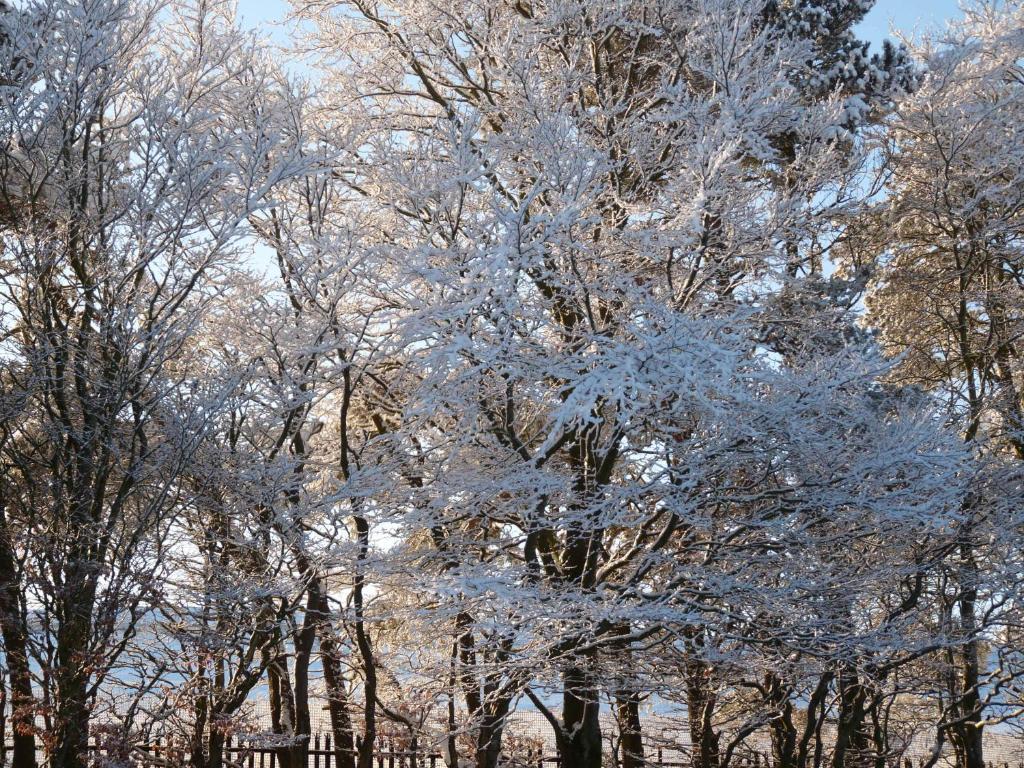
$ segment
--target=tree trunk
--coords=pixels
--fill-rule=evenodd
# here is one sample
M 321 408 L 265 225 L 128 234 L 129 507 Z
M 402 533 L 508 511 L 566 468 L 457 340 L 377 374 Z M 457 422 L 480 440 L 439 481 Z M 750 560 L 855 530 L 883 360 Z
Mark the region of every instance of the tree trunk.
M 953 729 L 953 735 L 958 747 L 960 768 L 984 768 L 982 705 L 980 689 L 980 649 L 977 637 L 976 603 L 977 599 L 978 569 L 969 531 L 963 537 L 960 547 L 960 566 L 958 576 L 960 594 L 959 607 L 961 630 L 965 639 L 960 655 L 962 683 L 962 692 L 959 710 L 962 714 L 960 721 Z
M 864 727 L 866 711 L 865 707 L 866 693 L 865 687 L 860 682 L 855 672 L 848 668 L 840 671 L 838 679 L 840 711 L 836 731 L 836 739 L 832 762 L 834 768 L 851 768 L 851 766 L 863 766 L 870 762 L 867 747 L 867 741 Z
M 447 696 L 447 719 L 446 750 L 447 754 L 445 762 L 448 768 L 459 768 L 459 761 L 457 743 L 456 691 L 457 687 L 460 640 L 457 636 L 453 642 L 450 657 L 450 666 Z
M 87 762 L 90 712 L 88 701 L 88 689 L 91 665 L 84 651 L 90 647 L 93 608 L 95 600 L 95 566 L 83 551 L 73 552 L 61 602 L 63 616 L 57 632 L 56 695 L 52 754 L 49 761 L 51 768 L 84 768 Z
M 207 768 L 222 768 L 223 764 L 224 746 L 224 735 L 218 727 L 216 721 L 211 723 L 208 738 L 208 757 Z
M 644 768 L 645 760 L 641 723 L 639 713 L 640 696 L 635 690 L 621 689 L 615 693 L 616 703 L 616 716 L 620 738 L 621 768 Z
M 2 631 L 10 690 L 12 743 L 11 768 L 34 768 L 36 751 L 34 732 L 34 701 L 27 655 L 27 628 L 23 619 L 20 606 L 20 581 L 4 509 L 0 501 L 0 631 Z
M 450 685 L 454 686 L 456 680 L 461 682 L 467 710 L 475 737 L 473 761 L 475 768 L 497 768 L 505 726 L 513 698 L 509 688 L 502 685 L 503 672 L 502 668 L 507 648 L 491 649 L 492 659 L 485 666 L 489 671 L 482 672 L 477 664 L 478 655 L 472 629 L 472 618 L 467 612 L 461 612 L 456 618 L 456 627 L 460 631 L 452 648 Z M 454 730 L 451 730 L 452 743 L 449 749 L 454 756 Z M 454 723 L 454 709 L 450 715 L 450 722 Z M 460 665 L 462 670 L 457 675 L 456 670 Z M 483 651 L 486 659 L 489 652 Z
M 870 711 L 872 730 L 872 742 L 874 757 L 874 763 L 873 768 L 886 768 L 889 760 L 889 750 L 887 714 L 884 708 L 882 693 L 876 690 L 871 702 Z
M 365 603 L 364 592 L 366 560 L 369 552 L 369 524 L 366 518 L 358 515 L 354 517 L 356 527 L 358 546 L 358 553 L 352 594 L 355 617 L 355 628 L 356 640 L 362 662 L 364 681 L 364 700 L 363 737 L 357 741 L 357 768 L 373 768 L 374 747 L 376 739 L 376 717 L 377 681 L 375 663 L 370 639 L 365 627 Z
M 497 768 L 499 758 L 504 727 L 504 715 L 498 717 L 491 715 L 486 715 L 478 727 L 475 760 L 476 768 Z
M 793 708 L 790 689 L 774 672 L 765 675 L 765 687 L 774 716 L 769 724 L 771 739 L 774 768 L 796 768 L 796 753 L 797 731 L 793 721 Z
M 277 641 L 279 645 L 274 661 L 268 666 L 267 671 L 272 727 L 273 733 L 294 738 L 296 722 L 296 707 L 283 639 L 278 637 Z M 276 750 L 280 768 L 302 768 L 302 766 L 293 766 L 292 756 L 293 748 L 290 744 Z
M 339 653 L 329 622 L 323 621 L 319 628 L 320 655 L 323 668 L 334 747 L 337 768 L 355 768 L 354 737 L 347 693 L 345 689 Z M 326 598 L 323 597 L 322 612 L 326 615 Z
M 598 691 L 590 673 L 582 666 L 573 665 L 563 671 L 563 737 L 560 741 L 561 768 L 601 768 L 602 754 Z
M 86 695 L 86 683 L 84 673 L 62 670 L 58 684 L 58 693 L 60 700 L 57 704 L 54 722 L 54 748 L 49 760 L 50 768 L 85 768 L 87 763 L 89 728 L 89 710 L 85 703 Z
M 6 765 L 7 757 L 7 720 L 6 715 L 8 704 L 8 698 L 6 676 L 6 669 L 0 666 L 0 766 Z
M 207 762 L 205 748 L 206 733 L 209 722 L 209 699 L 205 695 L 196 698 L 195 709 L 195 717 L 190 740 L 190 767 L 195 768 L 206 768 Z
M 292 742 L 290 749 L 290 765 L 296 768 L 303 768 L 307 765 L 311 734 L 311 720 L 309 706 L 309 669 L 318 627 L 326 619 L 321 610 L 323 606 L 321 583 L 317 576 L 309 575 L 309 581 L 307 588 L 307 602 L 302 626 L 294 640 L 295 649 L 293 699 L 295 710 L 295 718 L 291 729 Z M 309 574 L 308 564 L 304 566 L 304 572 Z
M 834 674 L 830 669 L 822 673 L 807 705 L 804 729 L 799 742 L 797 756 L 797 768 L 808 768 L 812 742 L 815 744 L 813 768 L 819 768 L 821 761 L 821 748 L 820 731 L 826 715 L 827 705 L 826 698 L 830 689 Z
M 698 658 L 690 658 L 686 664 L 687 705 L 691 742 L 693 768 L 718 768 L 720 763 L 719 746 L 719 734 L 714 730 L 713 719 L 716 697 L 709 684 L 709 667 Z

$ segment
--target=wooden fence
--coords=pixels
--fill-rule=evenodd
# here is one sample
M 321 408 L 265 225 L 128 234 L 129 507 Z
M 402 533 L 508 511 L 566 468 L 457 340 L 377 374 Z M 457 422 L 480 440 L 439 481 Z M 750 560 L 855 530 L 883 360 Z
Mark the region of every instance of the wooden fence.
M 223 751 L 226 768 L 277 768 L 280 754 L 286 747 L 235 740 L 227 737 Z M 442 753 L 418 750 L 414 743 L 410 748 L 403 749 L 394 744 L 383 744 L 374 753 L 376 768 L 446 768 Z M 152 745 L 142 745 L 132 748 L 131 761 L 137 768 L 179 768 L 188 762 L 188 750 L 175 742 L 165 742 L 158 738 Z M 331 735 L 318 735 L 311 736 L 307 756 L 307 768 L 338 768 L 338 752 L 332 748 Z M 103 756 L 106 751 L 102 747 L 92 746 L 92 750 Z
M 136 768 L 183 768 L 188 764 L 189 750 L 183 743 L 156 738 L 153 743 L 119 748 L 103 741 L 90 740 L 89 753 L 102 765 L 104 759 L 128 763 Z M 224 768 L 278 768 L 279 756 L 286 747 L 235 739 L 228 737 L 223 748 Z M 374 753 L 375 768 L 447 768 L 442 753 L 419 750 L 414 742 L 408 749 L 392 743 L 382 743 Z M 307 757 L 307 768 L 338 768 L 338 752 L 332 748 L 331 735 L 318 735 L 311 736 Z M 537 754 L 529 765 L 542 768 L 543 764 L 557 759 Z M 45 756 L 41 748 L 37 747 L 37 764 L 42 768 L 45 764 Z M 6 744 L 6 755 L 9 762 L 13 748 L 13 744 Z
M 89 748 L 99 765 L 106 758 L 122 764 L 127 763 L 136 768 L 185 768 L 188 763 L 188 751 L 181 743 L 156 739 L 153 744 L 133 746 L 124 751 L 99 743 L 91 743 Z M 392 742 L 382 742 L 374 752 L 375 768 L 446 768 L 445 756 L 439 752 L 419 749 L 414 739 L 407 748 Z M 278 768 L 281 752 L 286 747 L 229 738 L 224 744 L 224 768 Z M 557 755 L 544 754 L 542 750 L 528 749 L 502 756 L 500 764 L 506 768 L 558 768 L 561 762 Z M 338 768 L 338 752 L 333 749 L 331 736 L 318 734 L 311 737 L 307 754 L 307 768 Z M 771 768 L 772 761 L 769 754 L 752 752 L 741 756 L 735 756 L 730 763 L 731 768 Z M 664 750 L 659 748 L 646 755 L 645 762 L 649 768 L 691 768 L 690 760 L 667 759 Z M 891 762 L 890 768 L 922 768 L 927 760 L 906 757 Z M 986 768 L 1024 768 L 1024 762 L 998 762 L 986 762 Z M 45 766 L 41 751 L 37 758 L 39 765 Z M 683 757 L 678 752 L 672 751 L 669 758 Z M 8 760 L 13 746 L 6 745 Z

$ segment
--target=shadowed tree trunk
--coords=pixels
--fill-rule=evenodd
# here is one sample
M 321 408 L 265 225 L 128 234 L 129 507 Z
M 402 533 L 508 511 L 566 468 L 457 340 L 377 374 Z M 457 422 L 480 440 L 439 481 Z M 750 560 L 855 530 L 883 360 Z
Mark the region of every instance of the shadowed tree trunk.
M 793 707 L 790 687 L 784 684 L 781 678 L 775 674 L 770 672 L 765 675 L 765 688 L 770 706 L 775 715 L 769 724 L 772 748 L 772 755 L 775 768 L 796 768 L 796 754 L 797 732 L 793 720 Z
M 855 671 L 847 667 L 840 670 L 838 677 L 839 708 L 838 721 L 836 727 L 836 738 L 832 761 L 833 768 L 847 768 L 864 765 L 870 762 L 867 735 L 865 731 L 866 701 L 867 690 L 860 681 Z
M 804 728 L 799 740 L 796 765 L 800 768 L 807 768 L 811 765 L 817 768 L 821 765 L 821 757 L 822 751 L 820 734 L 827 710 L 827 698 L 834 675 L 833 671 L 829 669 L 821 675 L 807 705 L 805 712 Z M 812 744 L 814 748 L 814 761 L 810 762 Z
M 699 651 L 702 644 L 702 630 L 695 628 L 689 632 L 688 652 L 684 670 L 685 676 L 687 708 L 693 764 L 694 768 L 717 768 L 720 764 L 720 752 L 719 735 L 715 730 L 713 720 L 717 698 L 711 687 L 712 669 L 699 656 Z
M 638 692 L 625 688 L 621 688 L 615 693 L 616 717 L 620 736 L 621 768 L 644 768 L 645 762 L 641 722 L 639 712 L 640 697 Z
M 571 666 L 563 671 L 563 714 L 562 733 L 559 745 L 562 768 L 600 768 L 602 761 L 602 743 L 599 716 L 599 691 L 592 672 L 581 664 Z
M 27 632 L 20 606 L 20 581 L 2 498 L 0 498 L 0 629 L 3 635 L 5 658 L 10 690 L 12 747 L 11 768 L 31 768 L 35 767 L 34 701 L 27 655 Z
M 319 626 L 320 655 L 323 668 L 334 747 L 335 758 L 338 768 L 355 768 L 354 736 L 347 693 L 341 667 L 340 656 L 330 623 L 324 619 Z M 321 595 L 321 614 L 326 617 L 328 613 L 326 595 Z
M 951 728 L 951 738 L 956 750 L 958 768 L 984 768 L 983 729 L 983 707 L 980 688 L 980 646 L 977 636 L 977 625 L 976 606 L 978 595 L 979 571 L 969 528 L 962 536 L 959 551 L 958 585 L 960 594 L 958 602 L 960 629 L 965 639 L 959 651 L 961 695 L 956 710 L 959 714 L 958 722 Z
M 366 628 L 365 617 L 365 598 L 364 594 L 366 561 L 369 553 L 369 521 L 364 517 L 358 514 L 354 517 L 358 546 L 358 553 L 352 591 L 356 640 L 362 664 L 364 697 L 363 735 L 361 739 L 357 739 L 357 768 L 373 768 L 373 761 L 376 736 L 376 717 L 377 687 L 376 664 L 369 635 Z

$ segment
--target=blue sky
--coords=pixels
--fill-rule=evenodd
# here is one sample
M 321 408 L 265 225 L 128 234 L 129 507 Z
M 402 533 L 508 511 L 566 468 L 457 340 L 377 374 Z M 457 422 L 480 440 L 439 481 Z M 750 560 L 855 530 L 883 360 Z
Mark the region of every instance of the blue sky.
M 877 0 L 876 5 L 861 26 L 861 34 L 864 38 L 877 42 L 887 36 L 892 22 L 898 28 L 908 31 L 941 25 L 947 20 L 959 16 L 958 0 Z M 287 10 L 287 0 L 239 0 L 240 13 L 248 25 L 263 26 L 281 18 Z
M 947 21 L 961 16 L 958 0 L 877 0 L 876 4 L 861 26 L 860 34 L 866 39 L 878 41 L 889 35 L 890 23 L 907 32 L 922 31 L 928 27 L 941 26 Z

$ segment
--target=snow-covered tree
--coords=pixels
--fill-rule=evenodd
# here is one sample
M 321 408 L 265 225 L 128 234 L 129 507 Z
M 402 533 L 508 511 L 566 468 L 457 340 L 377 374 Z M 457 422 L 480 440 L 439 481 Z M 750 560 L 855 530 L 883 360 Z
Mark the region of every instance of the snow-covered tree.
M 38 736 L 52 766 L 84 766 L 90 734 L 102 737 L 106 761 L 128 760 L 133 742 L 174 735 L 191 765 L 222 768 L 230 734 L 273 749 L 282 768 L 306 765 L 318 697 L 325 699 L 339 768 L 372 768 L 381 738 L 398 736 L 443 749 L 451 767 L 497 768 L 510 751 L 509 715 L 527 705 L 548 719 L 563 768 L 644 768 L 651 737 L 690 754 L 694 768 L 729 768 L 770 745 L 773 768 L 862 767 L 900 760 L 916 728 L 955 745 L 959 768 L 980 768 L 983 726 L 1012 715 L 1022 661 L 1011 637 L 1019 624 L 1020 372 L 1016 354 L 1021 3 L 977 4 L 962 25 L 915 51 L 887 45 L 876 55 L 852 33 L 870 0 L 294 0 L 309 82 L 287 78 L 258 39 L 237 32 L 230 2 L 34 0 L 12 8 L 0 1 L 0 622 L 17 768 L 33 766 Z M 246 719 L 260 696 L 269 702 L 269 727 Z M 610 756 L 605 749 L 605 705 L 617 723 Z M 641 711 L 646 699 L 660 710 L 656 735 Z
M 986 721 L 1000 716 L 1000 695 L 1014 675 L 1009 659 L 1002 655 L 987 663 L 981 644 L 1008 618 L 1004 609 L 1015 607 L 1019 579 L 1013 573 L 1016 556 L 999 552 L 1006 534 L 1020 524 L 1014 511 L 1014 483 L 1023 457 L 1020 336 L 1024 305 L 1019 261 L 1024 207 L 1020 148 L 1024 82 L 1022 71 L 1024 5 L 1012 1 L 974 3 L 966 8 L 965 18 L 943 33 L 926 38 L 915 51 L 927 69 L 918 92 L 900 101 L 880 140 L 886 175 L 885 199 L 867 228 L 873 277 L 868 302 L 869 322 L 880 327 L 883 344 L 899 361 L 894 378 L 932 391 L 948 408 L 950 419 L 997 481 L 995 486 L 972 494 L 959 530 L 959 548 L 946 599 L 949 626 L 964 642 L 944 675 L 947 701 L 939 726 L 938 743 L 951 738 L 965 766 L 983 765 L 982 734 Z
M 164 550 L 174 513 L 186 493 L 180 481 L 223 407 L 229 382 L 199 381 L 189 351 L 209 311 L 231 289 L 226 278 L 235 267 L 247 217 L 264 204 L 275 183 L 298 171 L 301 164 L 284 150 L 288 138 L 250 119 L 248 106 L 267 95 L 253 43 L 236 30 L 224 4 L 100 3 L 45 0 L 5 14 L 0 70 L 15 76 L 0 86 L 0 207 L 4 212 L 0 240 L 4 412 L 0 488 L 5 527 L 3 564 L 22 564 L 0 578 L 17 586 L 17 603 L 3 605 L 7 660 L 34 659 L 39 693 L 19 669 L 14 728 L 30 735 L 37 715 L 45 724 L 42 740 L 52 766 L 82 766 L 98 691 L 150 611 L 161 601 L 171 562 Z M 30 766 L 35 760 L 31 739 L 17 742 L 17 763 Z
M 854 345 L 802 345 L 797 360 L 769 349 L 763 322 L 798 265 L 820 262 L 863 198 L 851 136 L 865 95 L 814 91 L 816 65 L 853 50 L 805 22 L 774 23 L 760 3 L 708 0 L 699 3 L 401 4 L 362 3 L 299 5 L 320 23 L 315 41 L 324 53 L 323 87 L 367 126 L 341 175 L 379 213 L 379 249 L 394 266 L 380 277 L 399 309 L 412 381 L 397 429 L 412 489 L 397 518 L 409 540 L 421 535 L 437 550 L 428 585 L 435 617 L 456 627 L 460 687 L 478 740 L 477 765 L 494 765 L 508 708 L 523 694 L 549 715 L 563 761 L 573 766 L 600 764 L 599 692 L 611 669 L 622 670 L 633 649 L 671 634 L 748 633 L 753 643 L 762 598 L 789 620 L 771 632 L 784 646 L 792 617 L 808 615 L 799 594 L 857 584 L 897 588 L 913 557 L 881 548 L 868 564 L 842 559 L 828 567 L 841 531 L 851 552 L 863 520 L 876 533 L 929 540 L 958 509 L 957 452 L 937 431 L 936 421 L 875 389 L 884 365 Z M 856 668 L 856 643 L 871 634 L 852 618 L 862 607 L 852 595 L 829 639 L 841 661 Z M 775 558 L 781 552 L 812 552 L 803 587 Z M 718 652 L 703 643 L 690 644 L 699 661 Z M 704 743 L 706 765 L 718 764 L 718 747 Z M 550 711 L 548 692 L 558 692 L 561 712 Z M 726 610 L 740 593 L 743 609 Z

